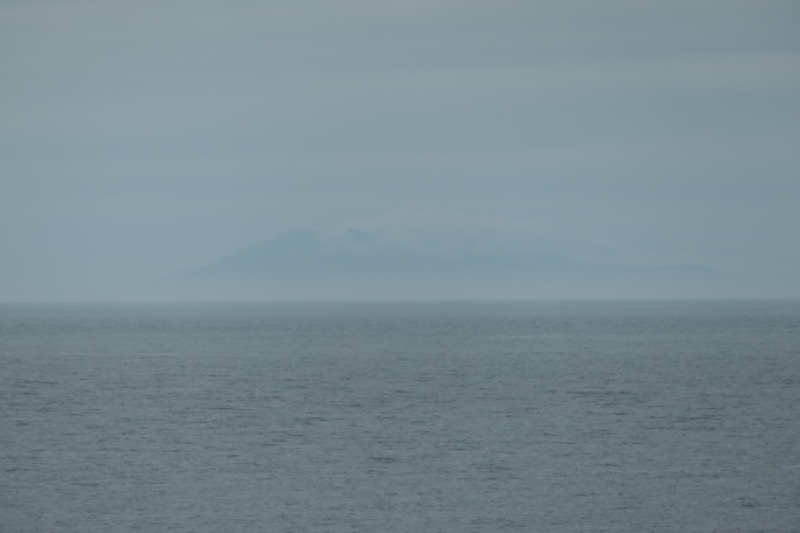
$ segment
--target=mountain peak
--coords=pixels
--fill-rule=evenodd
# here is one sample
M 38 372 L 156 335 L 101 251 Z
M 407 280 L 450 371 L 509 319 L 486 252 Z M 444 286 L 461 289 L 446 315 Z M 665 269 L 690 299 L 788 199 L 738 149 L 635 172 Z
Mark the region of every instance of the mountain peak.
M 354 228 L 347 228 L 346 230 L 347 234 L 353 238 L 357 243 L 367 245 L 375 243 L 378 239 L 378 237 L 372 234 L 365 231 Z
M 634 292 L 641 297 L 697 295 L 697 289 L 712 287 L 718 274 L 703 267 L 681 266 L 640 267 L 591 263 L 562 254 L 541 250 L 509 250 L 498 247 L 462 248 L 457 241 L 451 250 L 419 246 L 419 242 L 395 242 L 380 235 L 353 227 L 319 231 L 300 231 L 284 234 L 199 267 L 170 276 L 167 281 L 198 300 L 207 294 L 209 298 L 256 299 L 331 299 L 456 298 L 560 298 L 623 297 Z

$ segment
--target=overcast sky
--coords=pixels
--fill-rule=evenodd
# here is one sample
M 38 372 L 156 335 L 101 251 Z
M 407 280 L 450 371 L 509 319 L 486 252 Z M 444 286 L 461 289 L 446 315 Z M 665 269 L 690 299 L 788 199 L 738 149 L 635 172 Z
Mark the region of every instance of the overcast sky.
M 692 263 L 716 268 L 734 276 L 777 279 L 800 268 L 800 4 L 795 0 L 593 0 L 213 1 L 4 0 L 0 12 L 0 300 L 80 298 L 90 286 L 145 279 L 194 266 L 290 230 L 354 226 L 414 231 L 479 232 L 486 224 L 587 260 L 628 264 Z

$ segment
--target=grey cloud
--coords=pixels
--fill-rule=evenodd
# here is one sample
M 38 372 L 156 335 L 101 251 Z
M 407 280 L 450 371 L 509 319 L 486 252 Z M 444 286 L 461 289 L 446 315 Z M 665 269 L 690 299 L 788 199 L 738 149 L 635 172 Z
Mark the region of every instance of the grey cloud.
M 796 2 L 703 0 L 645 3 L 630 0 L 372 2 L 163 2 L 111 3 L 82 0 L 74 2 L 4 2 L 0 7 L 0 66 L 5 74 L 0 127 L 0 242 L 19 265 L 36 263 L 29 285 L 62 263 L 102 270 L 103 263 L 126 279 L 203 261 L 293 228 L 336 225 L 401 209 L 419 213 L 429 210 L 534 220 L 587 254 L 612 254 L 629 261 L 668 262 L 678 257 L 733 271 L 777 271 L 798 259 L 791 231 L 800 224 L 796 212 L 800 110 L 800 40 L 794 27 L 800 10 Z M 592 234 L 592 239 L 569 241 L 565 234 Z M 205 242 L 192 226 L 210 235 Z M 591 246 L 594 237 L 610 246 Z

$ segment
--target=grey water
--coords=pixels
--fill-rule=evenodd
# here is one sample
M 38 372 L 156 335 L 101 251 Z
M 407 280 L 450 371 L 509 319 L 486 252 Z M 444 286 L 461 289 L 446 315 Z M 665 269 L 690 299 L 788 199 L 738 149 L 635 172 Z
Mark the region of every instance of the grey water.
M 667 532 L 800 531 L 800 301 L 664 301 L 626 302 L 155 304 L 37 304 L 0 306 L 0 532 L 224 531 L 311 532 Z

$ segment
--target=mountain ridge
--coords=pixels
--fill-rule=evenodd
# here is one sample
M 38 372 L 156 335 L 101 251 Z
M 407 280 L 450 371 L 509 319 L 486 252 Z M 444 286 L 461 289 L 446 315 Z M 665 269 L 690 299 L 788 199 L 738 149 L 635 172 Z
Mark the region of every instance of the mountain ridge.
M 699 289 L 710 288 L 722 279 L 721 272 L 699 265 L 665 265 L 649 267 L 589 262 L 548 250 L 505 249 L 501 247 L 457 247 L 447 250 L 426 248 L 415 243 L 391 241 L 380 235 L 355 228 L 341 230 L 305 231 L 290 232 L 252 245 L 208 263 L 160 278 L 155 284 L 165 293 L 192 298 L 229 296 L 233 299 L 307 299 L 420 298 L 441 297 L 445 298 L 528 297 L 590 297 L 622 295 L 669 296 L 677 292 L 690 295 Z

